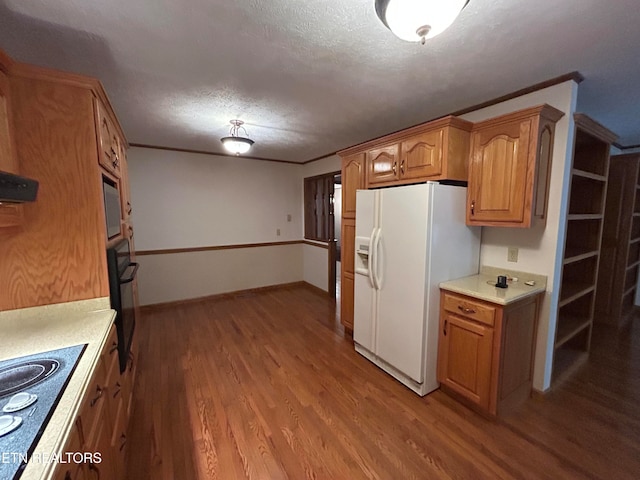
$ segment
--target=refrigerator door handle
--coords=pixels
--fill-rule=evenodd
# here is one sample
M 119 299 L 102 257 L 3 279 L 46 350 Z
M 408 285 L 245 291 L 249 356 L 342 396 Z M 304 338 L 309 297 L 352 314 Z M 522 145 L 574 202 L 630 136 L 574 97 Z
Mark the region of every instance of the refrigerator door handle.
M 383 270 L 384 270 L 382 249 L 380 247 L 381 242 L 382 232 L 381 228 L 378 228 L 374 247 L 375 269 L 374 273 L 374 277 L 376 281 L 376 288 L 380 291 L 383 279 Z
M 374 249 L 375 243 L 375 238 L 377 230 L 378 229 L 374 228 L 371 233 L 369 240 L 369 247 L 368 270 L 368 275 L 371 286 L 375 289 L 377 289 L 376 284 L 374 270 L 374 263 L 375 253 Z

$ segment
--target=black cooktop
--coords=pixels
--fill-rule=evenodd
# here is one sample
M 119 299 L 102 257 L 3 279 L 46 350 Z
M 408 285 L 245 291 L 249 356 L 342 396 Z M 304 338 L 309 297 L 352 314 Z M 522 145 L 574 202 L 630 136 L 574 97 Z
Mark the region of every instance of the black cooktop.
M 12 359 L 0 361 L 0 419 L 4 419 L 0 423 L 0 479 L 19 479 L 29 462 L 49 463 L 56 460 L 51 458 L 52 452 L 48 452 L 40 458 L 32 455 L 37 443 L 45 429 L 54 409 L 61 397 L 75 368 L 87 345 L 83 344 Z M 28 404 L 24 408 L 14 411 L 10 411 L 24 404 Z M 5 432 L 13 427 L 18 427 L 8 432 Z

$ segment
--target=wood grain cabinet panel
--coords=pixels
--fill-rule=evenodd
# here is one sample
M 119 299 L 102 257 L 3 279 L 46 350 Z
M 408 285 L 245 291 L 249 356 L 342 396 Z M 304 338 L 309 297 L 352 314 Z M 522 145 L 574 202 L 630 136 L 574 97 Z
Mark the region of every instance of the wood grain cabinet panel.
M 108 171 L 118 178 L 121 176 L 121 159 L 122 143 L 114 122 L 111 118 L 106 109 L 99 99 L 95 98 L 96 122 L 97 122 L 99 149 L 99 163 Z
M 342 180 L 342 218 L 355 218 L 356 212 L 356 190 L 365 188 L 365 154 L 361 153 L 342 158 L 342 170 L 341 174 Z
M 393 144 L 369 150 L 366 154 L 367 169 L 367 185 L 372 186 L 378 184 L 385 184 L 389 182 L 393 182 L 398 179 L 399 165 L 399 144 Z
M 482 412 L 495 416 L 528 398 L 531 392 L 538 312 L 541 295 L 530 296 L 507 305 L 501 305 L 443 290 L 441 294 L 437 375 L 443 389 Z
M 418 179 L 437 176 L 442 173 L 443 143 L 444 129 L 435 130 L 423 133 L 402 142 L 401 145 L 400 178 L 407 179 Z
M 408 184 L 434 180 L 449 180 L 466 181 L 468 173 L 469 139 L 472 123 L 450 116 L 369 142 L 359 148 L 366 148 L 367 175 L 366 180 L 367 188 Z
M 489 402 L 491 375 L 491 364 L 493 341 L 493 328 L 473 322 L 452 314 L 446 314 L 442 320 L 440 350 L 440 365 L 441 371 L 440 382 L 455 391 L 463 395 L 481 407 L 488 410 Z
M 121 163 L 127 143 L 100 83 L 93 78 L 12 62 L 7 70 L 5 56 L 0 50 L 0 96 L 9 116 L 8 124 L 19 166 L 0 165 L 5 170 L 14 171 L 18 166 L 20 174 L 40 181 L 37 201 L 20 207 L 23 213 L 22 228 L 7 228 L 0 243 L 0 291 L 0 311 L 109 296 L 109 289 L 105 251 L 107 247 L 103 190 L 101 180 L 103 174 L 112 179 L 120 186 L 123 203 L 121 221 L 130 222 L 130 201 L 126 163 Z M 15 206 L 0 209 L 0 226 L 9 223 L 7 211 Z M 0 162 L 4 162 L 9 158 L 0 145 Z M 0 125 L 7 124 L 4 113 L 0 113 Z M 0 133 L 0 144 L 6 136 Z
M 17 158 L 15 150 L 11 117 L 10 84 L 8 76 L 3 71 L 3 57 L 0 55 L 0 171 L 18 174 L 19 172 Z M 6 204 L 4 205 L 0 204 L 0 228 L 5 227 L 13 227 L 21 225 L 23 221 L 23 206 L 19 205 Z
M 342 228 L 342 241 L 341 282 L 341 295 L 340 297 L 341 305 L 340 320 L 344 327 L 352 331 L 354 322 L 354 301 L 355 269 L 354 263 L 355 259 L 355 219 L 343 219 Z
M 542 105 L 487 120 L 474 125 L 471 136 L 471 159 L 469 167 L 469 181 L 467 195 L 467 224 L 472 225 L 523 227 L 530 227 L 535 217 L 545 218 L 555 122 L 563 116 L 562 112 L 548 105 Z

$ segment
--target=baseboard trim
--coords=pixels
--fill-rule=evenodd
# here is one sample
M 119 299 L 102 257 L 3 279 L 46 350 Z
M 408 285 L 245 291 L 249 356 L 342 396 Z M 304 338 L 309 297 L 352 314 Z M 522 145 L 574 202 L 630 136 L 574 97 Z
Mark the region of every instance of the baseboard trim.
M 267 286 L 240 290 L 216 294 L 192 298 L 159 303 L 140 306 L 140 310 L 141 314 L 151 313 L 170 308 L 207 301 L 226 299 L 276 290 L 282 290 L 299 287 L 303 287 L 308 289 L 328 296 L 327 292 L 305 281 L 297 281 L 288 283 L 271 285 Z

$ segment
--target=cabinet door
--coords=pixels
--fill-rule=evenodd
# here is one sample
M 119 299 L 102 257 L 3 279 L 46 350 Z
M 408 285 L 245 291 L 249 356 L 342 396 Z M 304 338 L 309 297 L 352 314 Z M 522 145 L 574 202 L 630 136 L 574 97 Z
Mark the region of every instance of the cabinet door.
M 396 181 L 399 177 L 399 143 L 381 147 L 368 151 L 366 155 L 367 161 L 367 186 Z
M 423 133 L 402 142 L 401 146 L 400 179 L 425 179 L 442 174 L 442 163 L 443 129 L 440 129 Z
M 342 161 L 342 218 L 355 218 L 356 212 L 356 190 L 365 188 L 365 153 L 345 157 Z
M 343 219 L 342 226 L 342 234 L 341 291 L 341 310 L 340 315 L 341 323 L 347 328 L 353 330 L 354 306 L 354 273 L 355 241 L 355 220 L 349 219 Z
M 524 221 L 525 196 L 527 189 L 527 169 L 529 154 L 529 146 L 533 119 L 529 118 L 480 130 L 472 133 L 472 151 L 469 175 L 467 218 L 467 224 L 492 222 L 518 225 Z
M 0 170 L 12 173 L 18 173 L 17 163 L 14 150 L 10 121 L 10 117 L 9 78 L 0 70 Z
M 120 148 L 121 171 L 120 193 L 121 197 L 121 206 L 122 212 L 121 217 L 124 223 L 128 223 L 132 212 L 132 207 L 130 195 L 130 189 L 128 171 L 128 165 L 125 146 L 121 143 Z
M 14 148 L 12 130 L 10 119 L 10 87 L 8 77 L 0 70 L 0 170 L 11 173 L 18 173 L 17 158 Z M 22 222 L 22 206 L 9 204 L 7 205 L 0 205 L 0 227 L 7 227 L 20 225 Z
M 117 130 L 106 109 L 99 100 L 96 99 L 96 120 L 98 124 L 99 161 L 102 166 L 117 177 L 120 178 L 121 166 L 121 142 Z
M 440 327 L 438 361 L 438 381 L 482 407 L 488 410 L 490 395 L 492 350 L 493 344 L 493 329 L 458 316 L 446 313 L 441 316 Z

